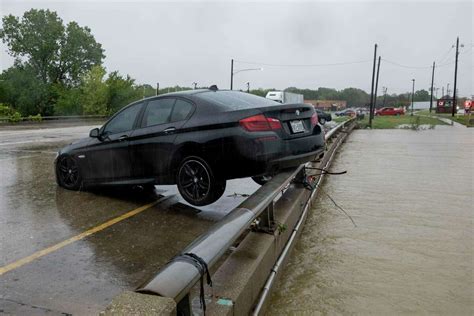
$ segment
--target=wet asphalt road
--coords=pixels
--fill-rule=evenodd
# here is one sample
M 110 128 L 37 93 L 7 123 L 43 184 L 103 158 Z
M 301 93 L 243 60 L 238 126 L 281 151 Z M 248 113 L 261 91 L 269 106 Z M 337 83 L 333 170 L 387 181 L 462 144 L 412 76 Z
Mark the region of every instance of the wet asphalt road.
M 133 290 L 155 274 L 161 267 L 188 244 L 245 199 L 241 194 L 252 194 L 259 186 L 249 179 L 229 180 L 223 197 L 214 204 L 197 209 L 185 203 L 180 197 L 175 186 L 157 186 L 154 193 L 146 193 L 110 190 L 106 192 L 72 192 L 57 187 L 54 176 L 53 161 L 57 150 L 73 140 L 87 136 L 90 129 L 97 126 L 75 126 L 58 128 L 0 129 L 0 314 L 54 315 L 59 314 L 95 314 L 104 309 L 113 297 L 125 290 Z M 156 205 L 140 210 L 134 215 L 113 224 L 108 222 L 157 200 Z M 92 229 L 93 233 L 85 237 L 81 234 Z

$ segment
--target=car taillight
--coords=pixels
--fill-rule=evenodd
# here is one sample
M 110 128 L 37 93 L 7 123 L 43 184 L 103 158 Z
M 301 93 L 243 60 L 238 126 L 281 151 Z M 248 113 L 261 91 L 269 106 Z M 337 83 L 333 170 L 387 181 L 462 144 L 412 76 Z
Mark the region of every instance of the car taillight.
M 314 126 L 318 124 L 318 116 L 316 112 L 311 116 L 311 125 Z
M 265 131 L 277 130 L 282 128 L 281 123 L 278 119 L 265 117 L 263 114 L 260 114 L 243 119 L 239 121 L 240 125 L 248 131 L 252 132 Z

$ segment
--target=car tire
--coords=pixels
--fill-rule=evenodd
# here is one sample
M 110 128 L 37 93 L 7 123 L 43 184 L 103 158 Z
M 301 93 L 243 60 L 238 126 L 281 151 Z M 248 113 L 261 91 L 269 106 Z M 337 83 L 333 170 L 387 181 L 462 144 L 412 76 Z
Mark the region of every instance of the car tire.
M 320 118 L 319 121 L 320 124 L 323 125 L 326 123 L 326 119 L 324 118 Z
M 79 190 L 83 185 L 83 181 L 79 166 L 77 162 L 73 157 L 67 155 L 63 155 L 58 157 L 56 164 L 56 180 L 58 185 L 66 189 L 71 190 Z
M 264 185 L 265 184 L 272 179 L 272 176 L 266 175 L 262 175 L 264 176 L 253 176 L 252 179 L 255 182 L 260 185 Z
M 180 164 L 176 176 L 176 182 L 181 196 L 189 203 L 196 206 L 202 206 L 210 204 L 218 200 L 224 193 L 227 181 L 217 178 L 209 164 L 202 158 L 195 156 L 188 156 Z

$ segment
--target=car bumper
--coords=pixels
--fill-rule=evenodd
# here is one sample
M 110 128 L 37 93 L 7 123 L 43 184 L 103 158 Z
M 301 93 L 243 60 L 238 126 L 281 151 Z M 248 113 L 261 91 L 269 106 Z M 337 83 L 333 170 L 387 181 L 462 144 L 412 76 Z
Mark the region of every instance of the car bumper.
M 289 140 L 263 138 L 239 142 L 235 147 L 239 150 L 228 156 L 228 161 L 232 163 L 232 168 L 227 168 L 221 171 L 228 179 L 233 178 L 253 176 L 278 173 L 278 170 L 299 166 L 301 164 L 318 159 L 324 152 L 325 147 L 324 132 L 318 134 Z

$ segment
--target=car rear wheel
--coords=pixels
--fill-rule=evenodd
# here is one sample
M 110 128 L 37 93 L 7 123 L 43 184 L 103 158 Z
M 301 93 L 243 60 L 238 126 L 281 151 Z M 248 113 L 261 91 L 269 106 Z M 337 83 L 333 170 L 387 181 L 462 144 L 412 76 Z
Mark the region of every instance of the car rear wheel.
M 191 204 L 197 206 L 202 206 L 210 204 L 216 201 L 221 197 L 225 190 L 226 185 L 226 181 L 217 178 L 214 174 L 211 168 L 207 162 L 199 157 L 192 156 L 184 159 L 178 169 L 177 178 L 176 182 L 180 193 L 185 200 Z
M 71 190 L 77 190 L 81 188 L 82 184 L 82 178 L 79 167 L 77 163 L 74 158 L 64 155 L 66 156 L 60 156 L 57 161 L 56 166 L 56 177 L 58 185 L 64 188 Z
M 272 179 L 272 176 L 268 175 L 264 175 L 262 176 L 256 176 L 252 177 L 252 180 L 255 182 L 260 185 L 264 185 L 265 184 Z

